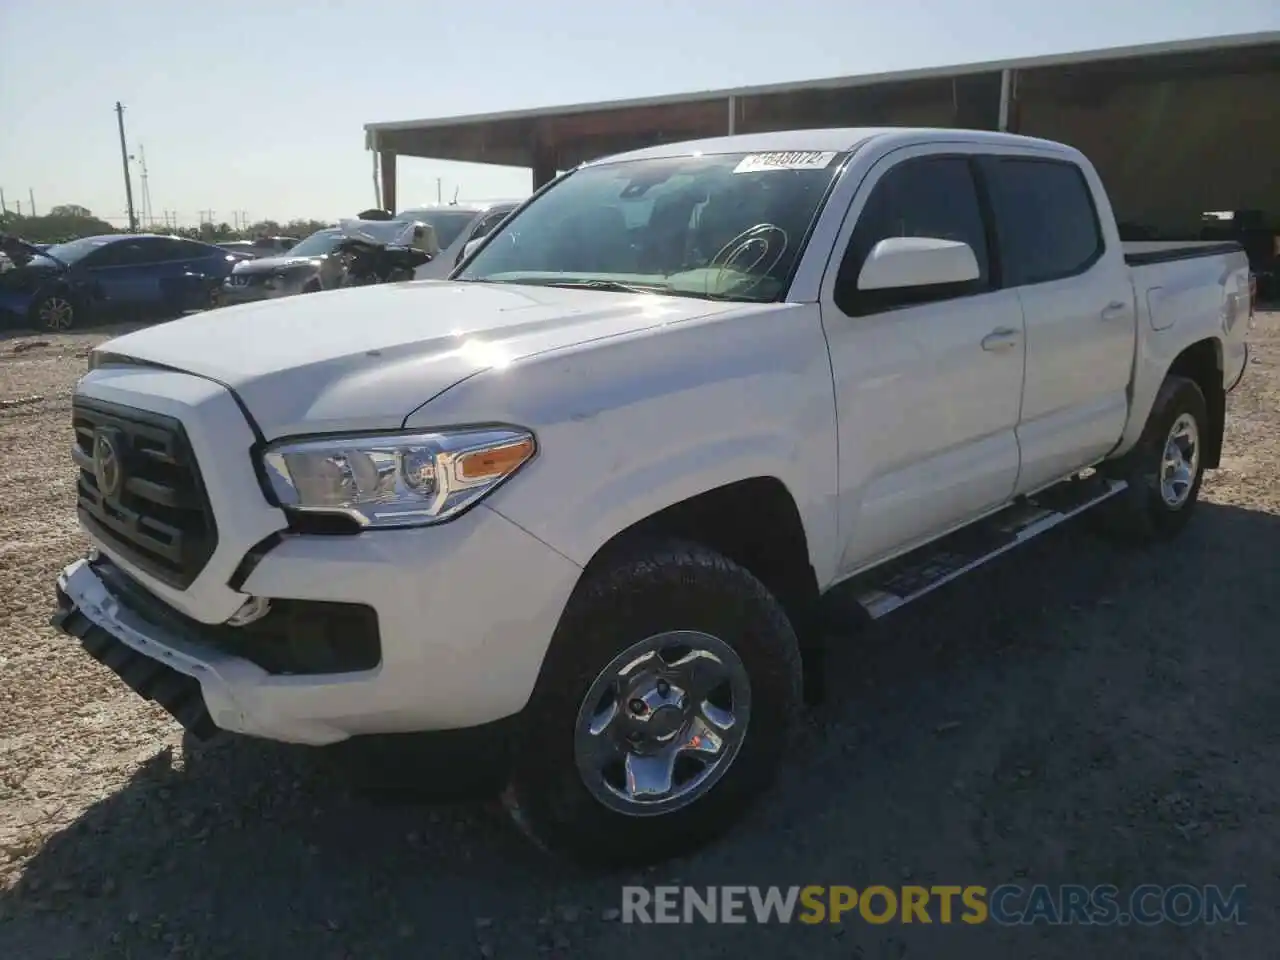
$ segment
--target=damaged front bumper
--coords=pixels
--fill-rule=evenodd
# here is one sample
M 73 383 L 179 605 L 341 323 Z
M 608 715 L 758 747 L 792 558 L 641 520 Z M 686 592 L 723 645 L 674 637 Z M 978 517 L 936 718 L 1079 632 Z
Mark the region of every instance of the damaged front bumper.
M 105 587 L 92 571 L 87 560 L 80 560 L 68 567 L 59 577 L 56 590 L 57 607 L 51 619 L 51 626 L 79 640 L 86 652 L 113 671 L 137 694 L 160 705 L 190 733 L 200 739 L 212 738 L 219 730 L 212 718 L 203 694 L 200 677 L 209 667 L 198 659 L 174 647 L 158 644 L 122 620 Z
M 350 678 L 368 675 L 286 676 L 275 674 L 247 658 L 216 648 L 178 620 L 145 616 L 110 584 L 109 568 L 97 569 L 89 559 L 81 559 L 68 566 L 58 577 L 56 592 L 57 606 L 50 625 L 79 640 L 85 651 L 108 667 L 136 693 L 162 707 L 194 737 L 208 740 L 220 730 L 288 742 L 323 746 L 346 739 L 350 734 L 319 717 L 296 710 L 296 692 L 322 696 Z

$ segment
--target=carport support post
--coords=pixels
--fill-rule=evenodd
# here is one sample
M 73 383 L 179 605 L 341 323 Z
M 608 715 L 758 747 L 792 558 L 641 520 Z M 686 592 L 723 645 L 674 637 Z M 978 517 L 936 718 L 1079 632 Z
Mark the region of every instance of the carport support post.
M 397 210 L 396 184 L 396 153 L 384 150 L 379 152 L 379 157 L 381 176 L 382 208 L 393 213 Z
M 1016 71 L 1007 68 L 1002 70 L 1001 77 L 999 116 L 998 130 L 1002 132 L 1016 132 L 1016 117 L 1013 110 L 1016 79 Z
M 542 139 L 537 139 L 533 146 L 532 169 L 532 187 L 535 192 L 555 178 L 557 162 L 556 151 L 553 145 Z

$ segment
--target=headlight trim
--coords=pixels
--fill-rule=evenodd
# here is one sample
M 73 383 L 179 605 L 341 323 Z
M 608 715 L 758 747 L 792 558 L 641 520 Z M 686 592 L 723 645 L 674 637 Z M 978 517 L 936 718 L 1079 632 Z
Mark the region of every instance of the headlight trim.
M 290 515 L 345 517 L 362 530 L 428 526 L 443 523 L 460 516 L 512 477 L 539 452 L 532 430 L 505 424 L 486 424 L 413 430 L 375 431 L 283 438 L 266 445 L 256 458 L 269 500 Z M 465 468 L 474 459 L 492 468 L 486 473 Z M 416 457 L 417 465 L 411 471 L 407 464 Z

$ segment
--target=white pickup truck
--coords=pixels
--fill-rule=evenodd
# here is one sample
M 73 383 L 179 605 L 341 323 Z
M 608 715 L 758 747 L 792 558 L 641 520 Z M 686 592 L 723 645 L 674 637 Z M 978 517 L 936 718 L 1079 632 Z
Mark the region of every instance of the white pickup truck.
M 59 575 L 55 624 L 198 737 L 224 731 L 318 746 L 375 734 L 453 731 L 495 745 L 468 756 L 501 763 L 508 806 L 534 837 L 583 858 L 643 861 L 682 852 L 726 828 L 775 773 L 821 649 L 829 610 L 878 617 L 1093 506 L 1104 528 L 1158 543 L 1182 528 L 1222 447 L 1226 396 L 1245 371 L 1252 310 L 1246 257 L 1234 244 L 1123 246 L 1099 175 L 1080 152 L 1048 141 L 962 130 L 838 129 L 741 136 L 648 148 L 584 165 L 549 184 L 469 251 L 451 279 L 384 285 L 235 307 L 136 331 L 97 347 L 73 396 L 79 518 L 95 547 Z

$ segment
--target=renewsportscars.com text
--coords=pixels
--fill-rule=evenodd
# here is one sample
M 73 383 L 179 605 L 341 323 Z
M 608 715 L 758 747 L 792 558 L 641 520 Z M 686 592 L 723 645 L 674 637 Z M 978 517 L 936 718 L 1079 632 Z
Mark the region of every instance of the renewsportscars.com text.
M 1123 925 L 1244 923 L 1245 887 L 1139 885 L 1125 892 L 1112 885 L 1005 885 L 990 888 L 976 885 L 891 886 L 818 886 L 622 887 L 621 920 L 625 923 L 771 923 L 834 924 L 848 921 L 878 924 Z

